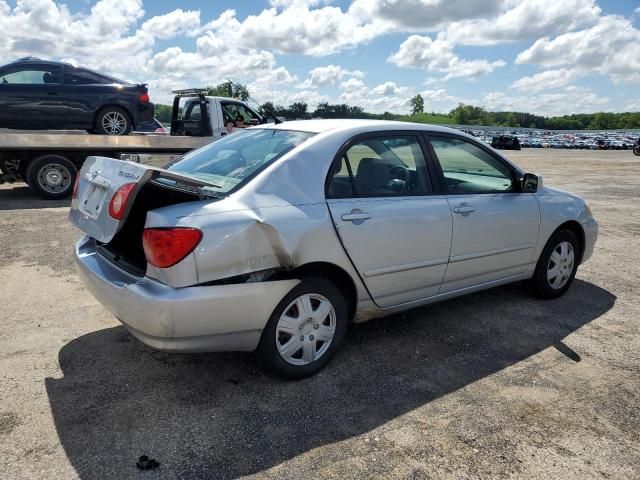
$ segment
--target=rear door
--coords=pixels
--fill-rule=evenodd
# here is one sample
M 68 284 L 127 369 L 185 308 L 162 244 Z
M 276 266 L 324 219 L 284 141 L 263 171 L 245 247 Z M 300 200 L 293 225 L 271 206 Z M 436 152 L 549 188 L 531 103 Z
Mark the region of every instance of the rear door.
M 7 67 L 0 75 L 0 128 L 66 128 L 66 106 L 61 95 L 62 67 L 57 65 L 46 65 L 31 64 Z
M 451 211 L 444 195 L 438 194 L 432 182 L 433 174 L 429 170 L 422 147 L 422 140 L 416 132 L 391 132 L 355 137 L 336 157 L 327 181 L 327 202 L 342 243 L 376 303 L 383 308 L 417 300 L 437 294 L 444 276 L 450 249 L 452 225 Z
M 453 234 L 450 261 L 441 291 L 443 293 L 494 281 L 506 279 L 525 273 L 533 260 L 533 255 L 538 238 L 540 219 L 539 204 L 533 193 L 521 193 L 517 179 L 517 172 L 506 162 L 481 145 L 465 138 L 447 135 L 438 136 L 430 135 L 430 144 L 440 170 L 439 175 L 447 191 L 447 199 L 451 207 L 453 218 Z

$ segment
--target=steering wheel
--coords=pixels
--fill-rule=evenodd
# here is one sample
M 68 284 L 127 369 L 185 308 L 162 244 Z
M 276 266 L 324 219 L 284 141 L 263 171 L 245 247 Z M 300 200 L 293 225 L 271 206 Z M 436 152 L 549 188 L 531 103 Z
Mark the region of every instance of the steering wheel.
M 389 175 L 390 179 L 387 183 L 387 189 L 397 193 L 401 193 L 405 191 L 407 187 L 409 177 L 409 173 L 407 169 L 401 166 L 393 166 L 389 171 Z

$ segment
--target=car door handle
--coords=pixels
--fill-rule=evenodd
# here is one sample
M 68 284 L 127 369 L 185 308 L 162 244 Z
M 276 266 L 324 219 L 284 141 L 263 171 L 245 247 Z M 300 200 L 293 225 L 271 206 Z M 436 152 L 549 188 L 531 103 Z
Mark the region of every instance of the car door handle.
M 48 96 L 49 95 L 55 96 L 59 94 L 56 92 L 48 92 Z
M 462 206 L 454 207 L 453 209 L 454 213 L 462 214 L 463 215 L 467 215 L 475 211 L 475 208 L 471 206 L 467 205 L 460 205 Z
M 351 213 L 342 215 L 341 218 L 344 221 L 363 221 L 371 218 L 371 214 L 360 211 L 352 211 Z

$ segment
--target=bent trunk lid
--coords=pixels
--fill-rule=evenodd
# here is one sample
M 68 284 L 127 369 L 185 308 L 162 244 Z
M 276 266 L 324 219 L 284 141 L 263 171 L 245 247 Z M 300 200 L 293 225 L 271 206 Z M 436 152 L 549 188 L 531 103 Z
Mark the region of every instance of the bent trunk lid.
M 86 234 L 102 243 L 108 243 L 114 237 L 126 220 L 137 194 L 142 186 L 148 181 L 162 179 L 174 187 L 197 193 L 201 199 L 205 197 L 200 187 L 210 185 L 204 182 L 157 167 L 103 157 L 88 157 L 78 175 L 78 186 L 76 194 L 72 201 L 69 216 L 69 220 Z M 136 184 L 128 199 L 124 214 L 120 220 L 115 219 L 109 215 L 109 204 L 118 189 L 124 185 L 131 183 Z

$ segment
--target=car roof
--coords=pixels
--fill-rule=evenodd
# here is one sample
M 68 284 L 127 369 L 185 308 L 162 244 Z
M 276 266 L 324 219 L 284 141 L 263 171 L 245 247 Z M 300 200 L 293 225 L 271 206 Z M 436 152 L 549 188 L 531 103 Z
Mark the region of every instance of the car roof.
M 339 130 L 343 131 L 348 130 L 358 131 L 363 130 L 371 131 L 386 130 L 416 130 L 448 133 L 452 133 L 463 136 L 469 136 L 462 131 L 446 127 L 430 124 L 383 120 L 357 119 L 315 119 L 311 120 L 303 120 L 289 121 L 278 124 L 271 124 L 261 125 L 251 128 L 266 128 L 301 131 L 318 134 L 335 130 Z

